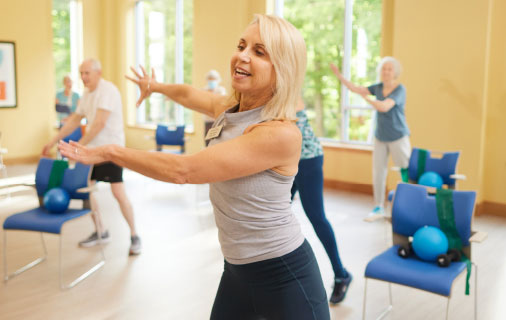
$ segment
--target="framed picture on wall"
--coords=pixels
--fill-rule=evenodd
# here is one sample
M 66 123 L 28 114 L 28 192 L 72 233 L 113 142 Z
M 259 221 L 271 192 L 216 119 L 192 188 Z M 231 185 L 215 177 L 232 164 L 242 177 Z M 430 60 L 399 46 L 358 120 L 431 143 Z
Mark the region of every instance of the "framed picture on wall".
M 1 41 L 0 39 L 0 108 L 13 108 L 17 106 L 17 97 L 16 74 L 15 47 L 15 42 Z

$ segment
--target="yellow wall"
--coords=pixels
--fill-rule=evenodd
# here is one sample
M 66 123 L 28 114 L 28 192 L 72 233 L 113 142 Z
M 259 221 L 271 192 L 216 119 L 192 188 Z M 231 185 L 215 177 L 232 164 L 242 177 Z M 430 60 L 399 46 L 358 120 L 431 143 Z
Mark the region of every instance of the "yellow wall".
M 506 204 L 502 185 L 506 178 L 506 151 L 503 146 L 506 136 L 505 122 L 506 112 L 504 106 L 506 101 L 505 86 L 506 64 L 503 59 L 506 54 L 506 24 L 500 13 L 505 13 L 506 5 L 505 1 L 442 1 L 434 0 L 420 1 L 408 0 L 404 1 L 384 0 L 384 17 L 392 17 L 383 25 L 382 54 L 392 54 L 401 61 L 404 71 L 400 81 L 407 86 L 408 97 L 406 108 L 407 121 L 412 133 L 411 138 L 412 145 L 434 150 L 462 150 L 458 171 L 467 175 L 467 180 L 459 183 L 459 189 L 478 190 L 478 200 Z M 371 153 L 351 153 L 346 150 L 325 148 L 325 179 L 357 183 L 371 183 Z M 400 177 L 394 173 L 389 176 L 388 187 L 393 189 Z M 342 166 L 339 170 L 331 167 Z
M 489 77 L 488 88 L 488 105 L 486 123 L 485 151 L 483 183 L 483 190 L 486 201 L 501 203 L 506 203 L 506 194 L 504 185 L 506 181 L 506 114 L 506 63 L 505 59 L 506 55 L 506 21 L 503 16 L 506 11 L 506 1 L 495 0 L 493 6 L 491 24 L 492 29 L 490 43 Z
M 52 0 L 33 1 L 29 0 L 7 1 L 1 0 L 0 5 L 0 40 L 7 41 L 14 41 L 16 45 L 16 62 L 18 106 L 12 109 L 0 108 L 0 130 L 2 134 L 2 146 L 8 149 L 8 154 L 4 157 L 8 162 L 13 160 L 18 161 L 29 158 L 34 159 L 41 151 L 44 144 L 48 141 L 52 125 L 56 118 L 54 110 L 54 72 L 52 50 L 52 40 L 51 17 Z
M 505 122 L 506 82 L 506 41 L 506 23 L 500 14 L 506 11 L 506 2 L 497 0 L 471 1 L 444 1 L 384 0 L 382 53 L 397 56 L 405 68 L 401 80 L 408 88 L 407 119 L 412 132 L 412 145 L 437 150 L 462 150 L 462 155 L 458 171 L 467 175 L 469 179 L 460 184 L 460 189 L 478 190 L 480 200 L 506 204 L 502 185 L 506 178 L 506 151 L 503 147 L 506 136 Z M 3 133 L 2 145 L 10 150 L 5 159 L 17 160 L 36 157 L 52 133 L 54 91 L 51 18 L 51 0 L 0 1 L 0 40 L 15 40 L 17 52 L 18 107 L 14 109 L 0 109 L 0 129 Z M 116 84 L 122 93 L 126 125 L 134 123 L 135 88 L 123 76 L 134 61 L 133 0 L 83 0 L 84 58 L 95 57 L 103 61 L 103 77 Z M 230 91 L 229 60 L 242 31 L 252 19 L 253 13 L 266 11 L 266 1 L 254 0 L 194 0 L 193 85 L 203 88 L 205 75 L 209 69 L 215 68 L 222 74 L 224 86 Z M 371 184 L 371 152 L 325 147 L 325 179 L 352 183 Z M 153 143 L 145 140 L 145 135 L 153 135 L 153 130 L 127 125 L 126 134 L 128 146 L 143 149 L 153 149 Z M 203 124 L 200 116 L 195 114 L 195 133 L 189 135 L 188 150 L 193 153 L 203 147 Z M 399 178 L 391 173 L 387 184 L 392 189 Z M 23 127 L 30 134 L 18 134 Z

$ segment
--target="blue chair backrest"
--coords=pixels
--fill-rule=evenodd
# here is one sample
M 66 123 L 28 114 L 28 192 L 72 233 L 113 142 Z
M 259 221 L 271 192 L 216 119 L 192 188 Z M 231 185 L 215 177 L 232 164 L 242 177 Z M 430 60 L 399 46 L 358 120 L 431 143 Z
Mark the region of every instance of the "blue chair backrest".
M 158 124 L 156 131 L 156 135 L 155 137 L 157 145 L 174 145 L 183 147 L 185 143 L 184 138 L 185 125 L 178 126 L 173 128 L 168 126 Z
M 72 199 L 80 199 L 84 200 L 89 199 L 89 193 L 78 193 L 77 189 L 89 186 L 88 185 L 88 179 L 91 166 L 78 163 L 76 163 L 74 169 L 69 168 L 65 170 L 62 183 L 60 187 L 67 191 Z M 47 189 L 54 160 L 47 158 L 41 158 L 37 168 L 35 181 L 37 193 L 39 197 L 43 197 Z
M 70 140 L 78 142 L 76 141 L 78 141 L 82 138 L 82 134 L 81 127 L 78 127 L 70 134 L 64 138 L 62 140 L 68 143 Z
M 451 187 L 455 185 L 455 179 L 450 178 L 450 175 L 455 174 L 456 170 L 457 163 L 460 153 L 461 152 L 445 152 L 441 158 L 432 158 L 430 151 L 427 151 L 427 156 L 425 168 L 424 172 L 431 171 L 438 173 L 443 179 L 443 183 Z M 417 181 L 418 179 L 418 168 L 419 148 L 413 148 L 410 159 L 408 167 L 408 175 L 410 180 Z
M 407 237 L 411 236 L 420 228 L 426 225 L 440 228 L 437 214 L 436 197 L 428 194 L 425 187 L 419 185 L 400 183 L 397 188 L 392 209 L 392 226 L 393 232 Z M 461 238 L 463 246 L 469 246 L 469 239 L 471 235 L 471 224 L 476 195 L 475 191 L 453 191 L 453 200 L 454 212 L 457 230 Z

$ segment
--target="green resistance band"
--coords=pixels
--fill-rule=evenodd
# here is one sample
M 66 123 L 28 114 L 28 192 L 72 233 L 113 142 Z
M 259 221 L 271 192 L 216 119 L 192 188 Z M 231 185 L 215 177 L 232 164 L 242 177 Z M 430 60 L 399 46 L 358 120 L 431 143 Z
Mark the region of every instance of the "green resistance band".
M 416 184 L 420 177 L 425 171 L 426 161 L 428 153 L 428 151 L 424 149 L 419 149 L 418 156 L 417 177 L 417 178 L 415 182 Z M 401 168 L 401 178 L 404 183 L 409 183 L 409 179 L 408 170 L 407 168 Z
M 423 173 L 425 173 L 426 162 L 428 153 L 428 151 L 424 149 L 419 149 L 418 156 L 417 176 L 416 182 L 417 180 L 417 183 Z
M 60 186 L 63 180 L 64 173 L 65 171 L 68 167 L 68 162 L 63 160 L 54 160 L 53 165 L 51 170 L 48 185 L 46 192 L 47 191 L 53 188 L 58 187 Z
M 460 251 L 462 256 L 461 261 L 466 263 L 467 267 L 466 285 L 465 294 L 469 296 L 469 282 L 471 274 L 471 263 L 469 259 L 462 251 L 462 242 L 457 230 L 454 216 L 453 197 L 453 190 L 447 189 L 437 189 L 436 194 L 436 201 L 438 218 L 441 229 L 444 232 L 448 239 L 450 249 L 456 249 Z

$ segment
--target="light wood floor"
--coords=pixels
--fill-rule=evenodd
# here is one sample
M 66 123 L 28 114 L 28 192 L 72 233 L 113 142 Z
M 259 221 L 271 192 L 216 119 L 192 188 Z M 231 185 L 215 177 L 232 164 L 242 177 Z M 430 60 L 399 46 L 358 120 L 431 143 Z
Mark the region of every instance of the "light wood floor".
M 129 237 L 127 226 L 106 184 L 100 185 L 98 200 L 106 223 L 112 236 L 112 242 L 105 247 L 107 262 L 103 268 L 73 289 L 61 291 L 58 286 L 58 236 L 45 235 L 49 253 L 48 260 L 5 284 L 0 282 L 0 319 L 208 319 L 223 266 L 223 258 L 220 250 L 213 216 L 207 198 L 206 186 L 178 186 L 155 181 L 127 171 L 125 175 L 127 189 L 135 208 L 138 230 L 143 242 L 143 253 L 137 257 L 128 257 Z M 325 196 L 327 216 L 334 227 L 343 263 L 354 276 L 347 298 L 340 305 L 330 307 L 332 319 L 361 319 L 364 287 L 364 271 L 367 261 L 387 247 L 390 240 L 389 225 L 384 222 L 366 223 L 362 220 L 373 204 L 370 196 L 330 190 L 326 190 Z M 506 320 L 506 219 L 490 216 L 482 216 L 475 219 L 475 229 L 488 232 L 489 236 L 485 243 L 474 245 L 474 260 L 479 266 L 479 320 Z M 394 310 L 386 319 L 444 319 L 446 299 L 420 291 L 393 285 Z M 92 229 L 91 218 L 85 217 L 64 226 L 64 267 L 67 281 L 96 262 L 98 258 L 97 249 L 79 249 L 76 242 L 89 235 Z M 40 236 L 34 233 L 10 231 L 8 235 L 9 271 L 28 262 L 41 252 Z M 317 256 L 327 292 L 331 292 L 333 273 L 325 252 L 303 212 L 300 202 L 296 200 L 293 207 L 303 229 Z M 450 319 L 472 319 L 473 296 L 464 297 L 464 279 L 460 278 L 455 288 L 450 309 Z M 10 200 L 0 199 L 0 224 L 9 215 L 23 209 L 35 207 L 37 203 L 34 191 L 16 193 Z M 369 281 L 367 313 L 370 320 L 376 317 L 387 303 L 387 286 L 381 282 Z M 9 176 L 34 173 L 36 166 L 9 166 Z M 0 251 L 4 240 L 0 236 Z

